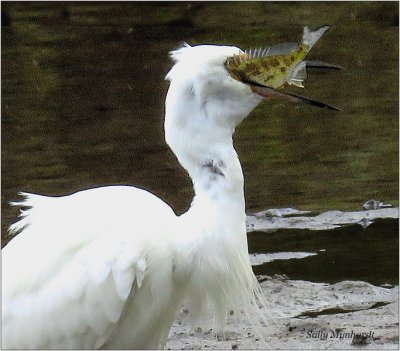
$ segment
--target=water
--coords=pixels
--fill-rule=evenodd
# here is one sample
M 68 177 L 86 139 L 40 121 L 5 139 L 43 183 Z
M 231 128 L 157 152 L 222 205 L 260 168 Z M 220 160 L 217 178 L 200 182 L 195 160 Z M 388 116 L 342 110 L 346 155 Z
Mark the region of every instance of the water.
M 275 207 L 294 207 L 305 210 L 360 209 L 365 200 L 373 198 L 398 206 L 398 4 L 394 2 L 324 3 L 265 3 L 261 2 L 237 3 L 8 3 L 2 4 L 3 18 L 2 38 L 2 230 L 3 246 L 6 242 L 6 228 L 15 218 L 17 211 L 7 206 L 20 190 L 52 195 L 63 195 L 90 187 L 111 184 L 132 184 L 149 190 L 171 204 L 177 213 L 183 213 L 188 208 L 193 194 L 190 180 L 164 142 L 163 131 L 164 98 L 168 85 L 164 78 L 171 65 L 167 52 L 185 41 L 191 44 L 206 43 L 232 44 L 245 48 L 298 40 L 304 25 L 315 27 L 328 23 L 333 25 L 309 57 L 345 66 L 346 71 L 320 75 L 310 73 L 304 95 L 341 107 L 344 111 L 336 113 L 279 101 L 267 102 L 259 106 L 237 130 L 235 142 L 244 170 L 247 208 L 249 212 Z M 387 245 L 382 248 L 383 252 L 392 248 Z M 266 250 L 261 244 L 256 250 Z M 347 251 L 339 246 L 337 252 Z
M 284 274 L 293 279 L 306 280 L 316 282 L 336 283 L 345 280 L 361 280 L 377 285 L 387 284 L 398 285 L 399 268 L 398 264 L 399 250 L 399 240 L 398 233 L 399 223 L 398 219 L 380 219 L 364 229 L 358 224 L 343 227 L 331 230 L 314 231 L 306 230 L 282 230 L 272 233 L 253 232 L 249 236 L 249 250 L 256 252 L 264 251 L 269 252 L 306 252 L 318 254 L 299 259 L 277 260 L 253 267 L 255 273 L 265 275 Z

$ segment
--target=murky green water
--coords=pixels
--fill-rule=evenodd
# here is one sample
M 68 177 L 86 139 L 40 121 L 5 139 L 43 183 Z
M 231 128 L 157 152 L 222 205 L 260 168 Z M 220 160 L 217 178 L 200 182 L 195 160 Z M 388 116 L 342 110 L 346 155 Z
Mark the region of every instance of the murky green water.
M 293 279 L 297 279 L 318 282 L 336 283 L 345 280 L 361 280 L 377 285 L 386 284 L 399 285 L 399 267 L 398 263 L 399 255 L 399 219 L 379 219 L 365 229 L 357 224 L 331 230 L 318 231 L 302 230 L 281 230 L 274 233 L 268 233 L 254 232 L 249 235 L 249 250 L 256 252 L 310 252 L 318 254 L 301 259 L 278 260 L 253 267 L 255 273 L 265 275 L 284 274 Z
M 17 212 L 6 205 L 20 190 L 55 195 L 60 195 L 95 186 L 110 184 L 131 184 L 150 190 L 172 205 L 178 214 L 184 212 L 190 204 L 192 193 L 190 180 L 165 144 L 163 134 L 164 99 L 168 84 L 163 79 L 171 64 L 167 52 L 185 41 L 191 44 L 207 43 L 230 44 L 248 48 L 298 40 L 305 24 L 314 27 L 331 23 L 332 28 L 311 52 L 310 57 L 342 65 L 347 69 L 342 72 L 318 75 L 310 74 L 303 94 L 341 107 L 343 111 L 338 113 L 278 101 L 262 103 L 236 132 L 235 139 L 245 175 L 247 209 L 252 211 L 275 207 L 295 207 L 306 210 L 360 209 L 364 201 L 372 197 L 398 206 L 398 4 L 394 2 L 325 2 L 148 3 L 3 3 L 2 53 L 2 236 Z

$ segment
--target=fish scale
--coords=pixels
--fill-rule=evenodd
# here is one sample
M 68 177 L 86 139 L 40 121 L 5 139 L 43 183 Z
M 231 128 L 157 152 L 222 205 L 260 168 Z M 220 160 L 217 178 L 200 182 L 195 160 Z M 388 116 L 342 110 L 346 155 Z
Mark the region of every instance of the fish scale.
M 297 45 L 293 48 L 294 43 L 278 44 L 276 47 L 252 49 L 244 52 L 244 54 L 237 55 L 227 60 L 225 65 L 232 77 L 238 80 L 244 80 L 253 82 L 276 89 L 283 89 L 285 84 L 293 85 L 291 79 L 294 78 L 291 73 L 296 72 L 296 67 L 305 57 L 308 51 L 304 44 Z M 281 54 L 285 49 L 288 44 L 293 49 L 287 54 Z
M 303 82 L 306 78 L 306 72 L 307 62 L 305 59 L 310 50 L 326 31 L 330 26 L 324 26 L 314 31 L 310 31 L 307 26 L 304 29 L 302 40 L 299 44 L 291 42 L 276 45 L 266 48 L 259 48 L 247 50 L 242 53 L 228 58 L 225 62 L 225 67 L 233 79 L 249 85 L 254 92 L 265 97 L 272 97 L 285 98 L 294 101 L 299 101 L 323 108 L 338 110 L 336 107 L 315 101 L 283 90 L 288 86 L 295 86 L 300 88 L 304 88 Z M 340 66 L 328 64 L 319 61 L 315 61 L 314 65 L 319 68 L 334 69 L 343 69 Z M 311 60 L 309 66 L 313 67 Z

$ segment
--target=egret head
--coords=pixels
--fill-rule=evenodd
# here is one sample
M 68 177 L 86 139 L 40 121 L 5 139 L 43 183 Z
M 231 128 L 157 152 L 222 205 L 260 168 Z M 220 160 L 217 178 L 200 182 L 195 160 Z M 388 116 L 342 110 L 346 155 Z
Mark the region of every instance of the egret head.
M 232 129 L 246 117 L 255 106 L 263 99 L 251 90 L 250 86 L 232 77 L 225 65 L 226 61 L 230 58 L 243 53 L 241 49 L 231 46 L 200 45 L 192 47 L 186 44 L 184 46 L 170 53 L 175 64 L 165 78 L 172 83 L 167 97 L 167 110 L 169 104 L 173 104 L 175 112 L 182 109 L 187 118 L 191 118 L 193 124 L 196 117 L 203 118 L 216 126 L 224 126 Z
M 216 160 L 225 162 L 233 156 L 232 135 L 237 125 L 262 101 L 262 97 L 252 92 L 249 85 L 232 78 L 225 66 L 226 59 L 243 52 L 236 47 L 203 45 L 192 47 L 186 44 L 185 46 L 170 53 L 175 63 L 165 78 L 171 82 L 166 99 L 165 126 L 165 140 L 177 157 L 181 165 L 186 169 L 193 179 L 197 179 L 194 183 L 202 183 L 202 173 L 207 169 L 203 166 L 212 163 Z M 237 177 L 242 179 L 240 170 Z

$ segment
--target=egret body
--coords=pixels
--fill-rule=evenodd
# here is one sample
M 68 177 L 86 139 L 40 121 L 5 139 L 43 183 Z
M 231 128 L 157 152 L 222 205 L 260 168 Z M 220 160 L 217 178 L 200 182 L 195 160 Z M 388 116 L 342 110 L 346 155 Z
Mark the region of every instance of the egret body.
M 232 141 L 235 128 L 263 99 L 251 85 L 232 78 L 225 66 L 227 58 L 244 53 L 239 48 L 224 46 L 201 46 L 191 47 L 187 45 L 170 53 L 175 63 L 166 78 L 171 82 L 166 98 L 165 131 L 166 141 L 192 179 L 195 195 L 190 210 L 178 217 L 169 206 L 149 192 L 131 186 L 112 186 L 86 190 L 64 197 L 48 197 L 24 193 L 25 200 L 17 205 L 28 208 L 21 213 L 21 219 L 10 227 L 11 232 L 19 233 L 3 250 L 2 274 L 3 324 L 3 348 L 44 349 L 126 349 L 159 348 L 164 346 L 175 315 L 181 303 L 185 299 L 194 322 L 206 312 L 208 306 L 214 312 L 218 325 L 224 326 L 229 310 L 244 310 L 250 319 L 256 320 L 260 311 L 257 305 L 257 296 L 262 299 L 259 286 L 250 266 L 246 236 L 244 186 L 242 169 Z
M 183 298 L 187 298 L 191 315 L 196 318 L 211 305 L 221 326 L 231 308 L 243 308 L 254 300 L 254 290 L 258 289 L 249 261 L 245 224 L 245 207 L 242 170 L 232 143 L 234 129 L 262 99 L 246 85 L 231 78 L 223 64 L 227 57 L 240 52 L 239 48 L 218 46 L 187 46 L 171 53 L 176 63 L 167 76 L 170 86 L 166 100 L 165 131 L 166 141 L 192 179 L 195 191 L 193 202 L 187 213 L 177 217 L 167 204 L 147 191 L 127 186 L 112 186 L 82 191 L 65 197 L 50 197 L 28 194 L 20 205 L 29 209 L 22 213 L 22 219 L 11 227 L 12 232 L 20 232 L 3 250 L 3 348 L 95 348 L 130 349 L 163 347 L 177 310 Z

